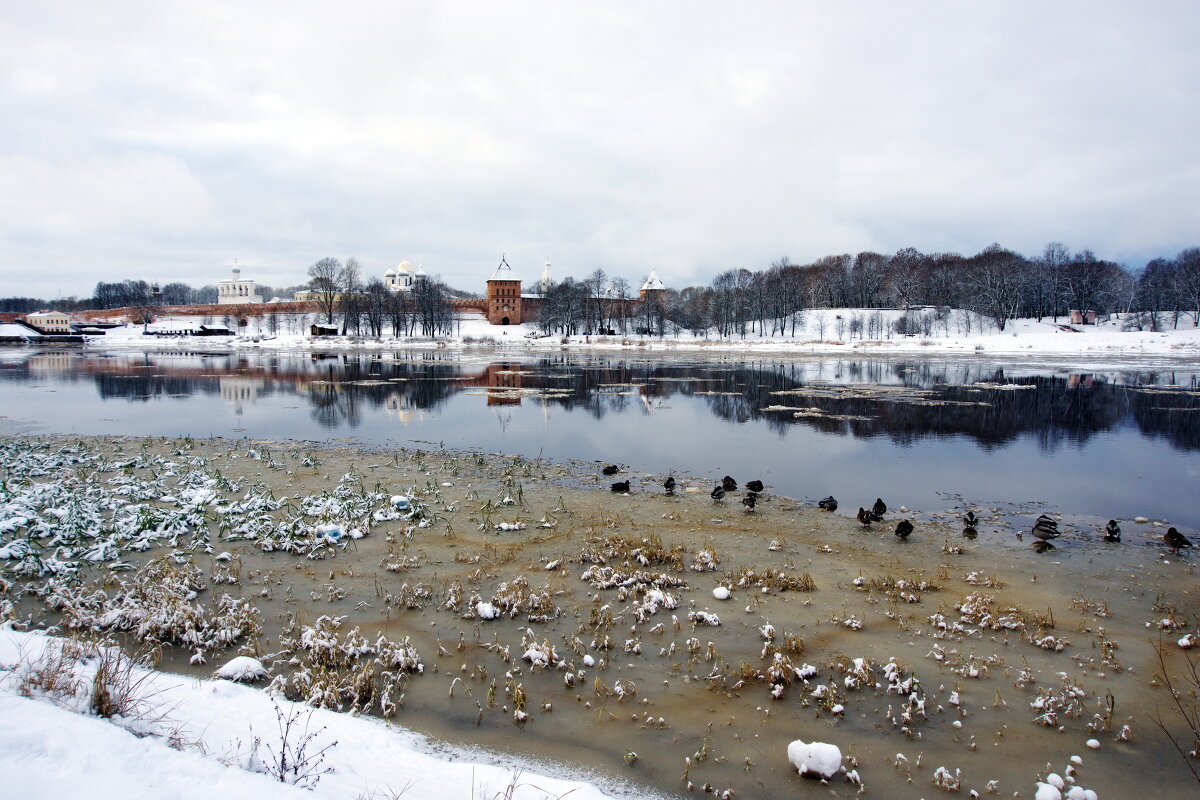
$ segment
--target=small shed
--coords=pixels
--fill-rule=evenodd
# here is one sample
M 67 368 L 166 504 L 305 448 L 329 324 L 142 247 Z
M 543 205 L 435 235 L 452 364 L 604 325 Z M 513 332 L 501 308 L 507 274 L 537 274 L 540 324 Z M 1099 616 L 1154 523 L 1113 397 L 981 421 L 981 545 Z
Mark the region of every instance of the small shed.
M 337 325 L 315 323 L 310 326 L 310 335 L 315 337 L 322 336 L 335 336 L 339 335 Z
M 1069 311 L 1070 324 L 1076 324 L 1095 325 L 1097 322 L 1097 312 L 1093 310 L 1086 311 L 1074 310 Z
M 214 326 L 200 325 L 194 334 L 197 336 L 233 336 L 234 332 L 228 328 L 223 326 Z

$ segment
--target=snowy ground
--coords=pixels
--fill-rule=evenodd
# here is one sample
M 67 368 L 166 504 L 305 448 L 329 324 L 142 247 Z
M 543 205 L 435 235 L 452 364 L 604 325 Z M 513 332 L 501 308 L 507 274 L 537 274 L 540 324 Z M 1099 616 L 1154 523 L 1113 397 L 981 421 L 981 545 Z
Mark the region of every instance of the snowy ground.
M 225 680 L 198 681 L 152 671 L 138 691 L 146 700 L 137 719 L 107 719 L 87 714 L 86 688 L 73 696 L 54 698 L 40 691 L 27 698 L 19 690 L 22 674 L 60 639 L 0 627 L 0 769 L 4 782 L 0 795 L 11 797 L 83 797 L 119 800 L 139 798 L 212 798 L 266 800 L 277 798 L 393 798 L 402 795 L 407 800 L 490 800 L 498 797 L 531 800 L 568 796 L 573 800 L 598 800 L 607 796 L 591 784 L 517 770 L 479 752 L 436 751 L 422 737 L 378 720 L 313 709 Z M 281 750 L 275 703 L 315 733 L 309 753 L 336 742 L 327 752 L 325 765 L 331 768 L 309 792 L 262 773 L 264 765 L 249 755 L 254 737 L 261 737 L 260 757 Z M 95 659 L 79 667 L 78 675 L 90 688 Z
M 535 325 L 493 326 L 476 313 L 461 316 L 453 336 L 430 338 L 309 337 L 306 319 L 280 314 L 273 334 L 266 319 L 254 318 L 233 337 L 175 338 L 143 336 L 141 325 L 114 329 L 93 344 L 105 348 L 187 349 L 355 349 L 444 346 L 453 347 L 490 346 L 509 348 L 561 350 L 564 346 L 582 350 L 725 351 L 804 354 L 887 353 L 1078 356 L 1083 358 L 1114 355 L 1190 359 L 1200 357 L 1200 331 L 1189 316 L 1180 317 L 1179 327 L 1156 332 L 1123 330 L 1127 319 L 1113 319 L 1098 325 L 1067 325 L 1065 320 L 1013 320 L 1002 333 L 976 315 L 954 310 L 943 322 L 934 322 L 925 333 L 906 337 L 890 331 L 901 310 L 879 310 L 885 333 L 867 336 L 875 309 L 821 309 L 807 311 L 794 335 L 761 336 L 697 337 L 688 333 L 660 338 L 643 336 L 540 336 Z M 149 327 L 153 331 L 197 327 L 199 318 L 164 318 Z M 863 335 L 850 332 L 856 323 L 863 327 Z

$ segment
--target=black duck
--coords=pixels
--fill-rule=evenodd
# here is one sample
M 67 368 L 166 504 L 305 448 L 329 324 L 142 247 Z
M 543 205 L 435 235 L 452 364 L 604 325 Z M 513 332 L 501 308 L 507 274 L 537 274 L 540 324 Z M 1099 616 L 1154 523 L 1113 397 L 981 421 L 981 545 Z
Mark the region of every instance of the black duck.
M 1171 550 L 1172 553 L 1176 553 L 1182 548 L 1191 548 L 1193 545 L 1187 538 L 1174 527 L 1170 527 L 1163 537 L 1164 541 Z

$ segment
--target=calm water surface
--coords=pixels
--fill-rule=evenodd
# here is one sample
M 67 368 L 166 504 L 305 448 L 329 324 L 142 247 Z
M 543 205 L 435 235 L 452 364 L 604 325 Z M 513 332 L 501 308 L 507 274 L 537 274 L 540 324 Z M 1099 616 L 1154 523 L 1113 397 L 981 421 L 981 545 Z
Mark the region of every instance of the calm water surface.
M 656 475 L 674 471 L 707 478 L 760 478 L 779 493 L 812 500 L 832 493 L 849 509 L 882 495 L 893 505 L 936 510 L 961 503 L 1043 503 L 1052 510 L 1104 519 L 1144 515 L 1193 529 L 1200 527 L 1200 369 L 1087 372 L 1011 362 L 898 357 L 753 360 L 725 357 L 463 354 L 448 351 L 338 354 L 120 353 L 7 350 L 0 354 L 0 413 L 9 432 L 321 439 L 352 437 L 374 445 L 433 445 L 611 462 Z

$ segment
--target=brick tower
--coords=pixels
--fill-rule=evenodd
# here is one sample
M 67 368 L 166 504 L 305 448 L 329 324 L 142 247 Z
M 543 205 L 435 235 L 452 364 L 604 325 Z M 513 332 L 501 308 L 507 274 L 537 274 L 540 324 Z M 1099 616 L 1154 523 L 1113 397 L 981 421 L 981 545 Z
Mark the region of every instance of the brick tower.
M 512 270 L 502 254 L 502 259 L 492 276 L 487 282 L 487 318 L 490 324 L 499 325 L 519 324 L 522 322 L 521 281 L 513 276 Z

